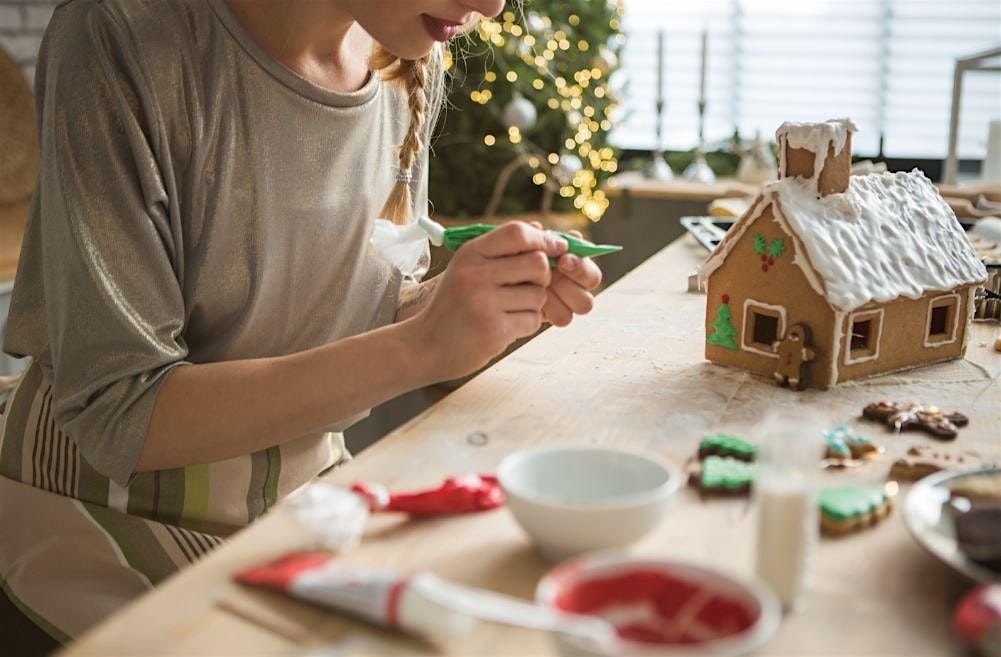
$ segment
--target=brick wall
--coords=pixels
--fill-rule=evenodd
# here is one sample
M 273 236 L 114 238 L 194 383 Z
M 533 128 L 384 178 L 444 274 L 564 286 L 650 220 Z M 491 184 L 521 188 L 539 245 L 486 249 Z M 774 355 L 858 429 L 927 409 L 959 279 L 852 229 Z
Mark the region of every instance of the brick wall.
M 0 45 L 6 50 L 7 54 L 19 64 L 29 82 L 33 84 L 37 54 L 43 34 L 55 7 L 61 0 L 0 0 Z

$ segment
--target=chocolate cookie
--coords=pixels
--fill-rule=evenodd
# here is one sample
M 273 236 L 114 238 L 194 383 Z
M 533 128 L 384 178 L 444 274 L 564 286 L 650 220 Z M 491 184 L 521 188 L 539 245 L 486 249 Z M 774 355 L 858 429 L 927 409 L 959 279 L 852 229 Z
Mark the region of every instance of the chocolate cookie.
M 966 513 L 956 516 L 955 525 L 956 536 L 960 550 L 969 558 L 1001 573 L 1001 505 L 997 504 L 990 505 L 976 505 Z
M 946 414 L 934 406 L 923 406 L 918 404 L 884 401 L 868 404 L 863 410 L 862 417 L 866 419 L 884 423 L 896 431 L 921 430 L 940 440 L 953 440 L 957 435 L 958 429 L 967 425 L 970 419 L 959 413 Z

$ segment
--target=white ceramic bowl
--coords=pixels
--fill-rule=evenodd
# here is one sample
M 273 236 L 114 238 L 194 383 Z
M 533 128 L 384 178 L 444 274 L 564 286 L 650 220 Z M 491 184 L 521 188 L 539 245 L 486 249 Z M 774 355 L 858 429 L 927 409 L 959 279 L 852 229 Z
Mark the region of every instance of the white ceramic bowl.
M 564 612 L 588 614 L 604 618 L 616 626 L 619 634 L 616 657 L 735 657 L 748 654 L 764 645 L 775 632 L 782 617 L 778 600 L 768 587 L 756 581 L 745 582 L 713 569 L 676 561 L 637 558 L 607 553 L 583 556 L 560 564 L 543 577 L 536 590 L 536 603 Z M 565 633 L 555 636 L 562 654 L 571 657 L 596 657 L 601 654 L 580 639 Z
M 623 547 L 636 541 L 655 528 L 663 516 L 670 498 L 683 481 L 677 468 L 659 457 L 610 448 L 560 446 L 542 448 L 514 453 L 503 460 L 498 470 L 498 477 L 507 497 L 507 507 L 535 543 L 545 558 L 556 560 L 589 551 Z

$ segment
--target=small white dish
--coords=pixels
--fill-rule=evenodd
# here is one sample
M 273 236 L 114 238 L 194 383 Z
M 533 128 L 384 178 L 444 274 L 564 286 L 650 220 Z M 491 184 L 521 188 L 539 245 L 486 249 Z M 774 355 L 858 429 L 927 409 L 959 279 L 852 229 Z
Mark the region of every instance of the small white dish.
M 571 446 L 556 446 L 517 452 L 505 458 L 498 469 L 498 478 L 507 498 L 507 507 L 547 559 L 556 560 L 589 551 L 624 547 L 638 540 L 655 528 L 662 518 L 670 498 L 682 484 L 682 476 L 676 467 L 661 458 L 619 449 Z
M 1001 574 L 971 560 L 959 548 L 955 533 L 954 512 L 950 505 L 950 485 L 968 476 L 994 473 L 1001 477 L 1001 469 L 989 467 L 969 470 L 943 471 L 926 477 L 917 482 L 906 496 L 902 510 L 903 519 L 914 540 L 931 554 L 957 572 L 974 581 L 984 583 L 1001 581 Z
M 759 649 L 774 635 L 782 616 L 778 599 L 768 587 L 757 581 L 746 582 L 714 569 L 676 561 L 638 558 L 607 553 L 587 555 L 560 564 L 543 577 L 536 589 L 536 602 L 557 612 L 597 616 L 613 624 L 618 635 L 615 654 L 619 657 L 736 657 Z M 559 634 L 557 640 L 560 653 L 569 657 L 598 657 L 602 653 L 576 636 Z

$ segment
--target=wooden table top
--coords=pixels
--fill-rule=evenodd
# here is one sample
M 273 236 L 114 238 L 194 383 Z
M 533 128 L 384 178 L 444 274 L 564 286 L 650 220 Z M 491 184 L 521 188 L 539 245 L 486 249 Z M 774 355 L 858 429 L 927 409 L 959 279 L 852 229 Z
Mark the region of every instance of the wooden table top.
M 790 392 L 749 374 L 709 364 L 702 359 L 705 296 L 685 293 L 687 272 L 706 254 L 686 236 L 653 257 L 599 296 L 596 310 L 566 329 L 547 331 L 328 477 L 333 483 L 382 482 L 401 490 L 434 485 L 449 474 L 493 471 L 506 453 L 552 443 L 608 444 L 656 452 L 680 465 L 695 451 L 699 438 L 712 429 L 744 433 L 771 408 L 787 404 L 809 408 L 835 423 L 854 420 L 865 404 L 876 399 L 922 400 L 969 414 L 972 421 L 954 444 L 999 456 L 997 431 L 1001 424 L 1001 355 L 989 349 L 998 330 L 997 324 L 976 324 L 968 359 L 823 391 Z M 301 654 L 328 643 L 342 647 L 345 655 L 453 654 L 458 655 L 556 655 L 549 638 L 534 632 L 487 625 L 459 644 L 439 648 L 333 615 L 264 591 L 247 590 L 230 582 L 233 572 L 309 544 L 280 507 L 197 564 L 175 576 L 81 638 L 65 655 L 136 655 Z M 813 560 L 812 583 L 803 610 L 787 617 L 761 655 L 876 655 L 941 656 L 959 651 L 949 631 L 950 610 L 969 585 L 921 549 L 909 536 L 897 510 L 880 525 L 841 539 L 823 539 Z M 395 517 L 373 516 L 361 546 L 343 556 L 346 562 L 407 571 L 430 570 L 446 578 L 531 599 L 538 579 L 551 566 L 538 557 L 506 509 L 472 516 L 417 522 Z M 755 520 L 746 500 L 702 500 L 687 488 L 677 494 L 667 518 L 655 533 L 633 548 L 635 553 L 709 564 L 746 577 L 752 573 Z M 883 481 L 891 461 L 912 445 L 931 442 L 920 435 L 893 436 L 877 425 L 858 424 L 887 451 L 867 467 L 822 475 L 828 482 Z M 466 439 L 475 431 L 487 435 L 485 446 Z

